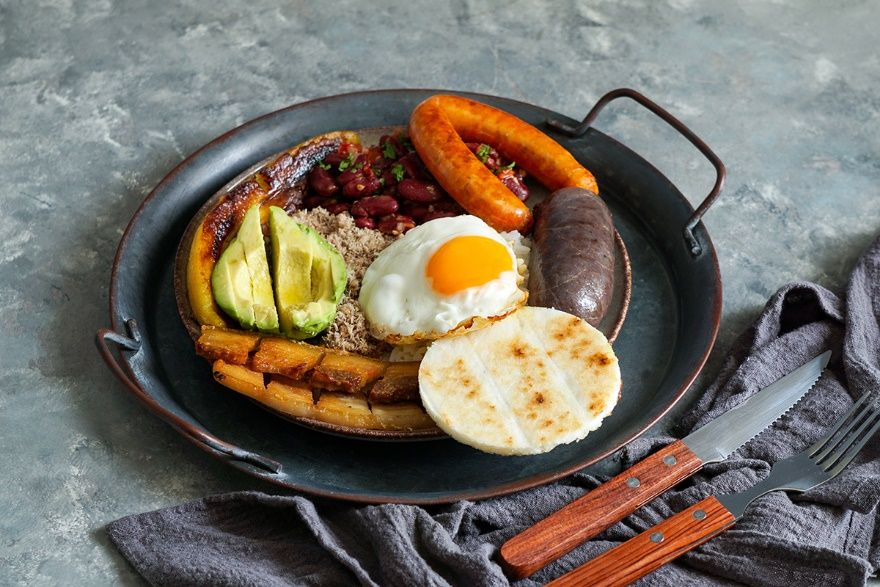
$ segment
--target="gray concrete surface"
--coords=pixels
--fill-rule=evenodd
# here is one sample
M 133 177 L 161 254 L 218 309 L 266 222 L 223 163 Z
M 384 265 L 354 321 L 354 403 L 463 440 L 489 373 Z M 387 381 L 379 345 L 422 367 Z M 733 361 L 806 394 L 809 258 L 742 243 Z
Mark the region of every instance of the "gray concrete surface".
M 694 2 L 689 0 L 605 2 L 337 2 L 331 3 L 201 0 L 164 4 L 121 0 L 36 2 L 0 0 L 0 231 L 4 246 L 0 261 L 0 585 L 70 585 L 135 584 L 142 582 L 108 544 L 101 526 L 118 517 L 224 491 L 269 488 L 227 468 L 190 446 L 128 396 L 101 364 L 91 343 L 95 330 L 108 324 L 107 287 L 114 249 L 133 210 L 168 170 L 209 139 L 250 118 L 312 97 L 370 88 L 437 87 L 491 93 L 532 102 L 578 117 L 605 91 L 621 85 L 641 89 L 690 124 L 722 156 L 731 173 L 722 199 L 705 219 L 717 247 L 726 286 L 721 338 L 709 366 L 710 373 L 730 342 L 778 286 L 793 280 L 811 280 L 840 289 L 857 255 L 880 230 L 880 58 L 875 46 L 880 3 L 865 1 Z M 656 163 L 695 200 L 711 185 L 710 168 L 685 142 L 633 108 L 620 105 L 603 117 L 599 124 Z

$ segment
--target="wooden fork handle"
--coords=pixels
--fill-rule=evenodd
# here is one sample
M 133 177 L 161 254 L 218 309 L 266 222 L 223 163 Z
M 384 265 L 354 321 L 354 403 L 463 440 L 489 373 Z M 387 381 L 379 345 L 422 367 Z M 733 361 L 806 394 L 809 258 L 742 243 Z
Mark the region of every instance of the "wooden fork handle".
M 672 560 L 709 540 L 734 524 L 736 518 L 713 495 L 690 507 L 570 572 L 549 583 L 547 587 L 601 586 L 612 587 L 628 585 Z
M 702 461 L 680 440 L 641 461 L 632 467 L 509 540 L 501 547 L 500 557 L 509 575 L 520 578 L 530 575 L 627 516 L 646 503 L 702 468 Z

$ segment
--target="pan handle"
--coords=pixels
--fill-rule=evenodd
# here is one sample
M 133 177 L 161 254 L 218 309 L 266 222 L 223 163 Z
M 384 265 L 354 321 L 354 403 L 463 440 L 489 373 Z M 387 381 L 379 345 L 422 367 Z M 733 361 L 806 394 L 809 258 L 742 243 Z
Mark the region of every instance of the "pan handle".
M 196 427 L 167 410 L 141 388 L 129 375 L 120 363 L 126 361 L 121 355 L 122 351 L 137 352 L 141 349 L 141 339 L 136 321 L 132 319 L 125 320 L 128 336 L 106 328 L 98 330 L 95 340 L 99 353 L 109 368 L 131 393 L 145 404 L 151 410 L 187 436 L 197 445 L 209 452 L 218 453 L 229 459 L 244 462 L 269 473 L 280 474 L 283 466 L 278 462 L 232 445 Z M 120 360 L 116 359 L 107 342 L 117 344 L 120 352 Z
M 702 253 L 702 246 L 698 241 L 694 233 L 694 229 L 708 209 L 718 197 L 725 181 L 726 171 L 724 164 L 702 139 L 695 134 L 683 123 L 662 107 L 639 92 L 628 88 L 619 88 L 611 91 L 601 97 L 585 117 L 582 122 L 576 125 L 570 125 L 556 119 L 547 120 L 547 125 L 571 137 L 579 137 L 586 133 L 602 110 L 612 101 L 621 97 L 630 98 L 656 115 L 680 133 L 706 157 L 716 170 L 716 180 L 710 192 L 699 205 L 686 223 L 683 235 L 691 255 L 695 257 Z

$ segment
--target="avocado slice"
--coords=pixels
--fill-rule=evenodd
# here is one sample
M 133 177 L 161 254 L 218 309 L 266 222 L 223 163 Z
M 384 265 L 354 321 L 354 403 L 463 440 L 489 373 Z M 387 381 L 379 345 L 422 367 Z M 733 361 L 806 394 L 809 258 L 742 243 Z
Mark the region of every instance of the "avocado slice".
M 291 219 L 283 209 L 272 206 L 269 211 L 269 221 L 273 263 L 273 278 L 281 332 L 290 338 L 301 339 L 313 337 L 328 327 L 332 322 L 347 282 L 347 272 L 343 258 L 336 249 L 314 230 Z
M 235 238 L 222 253 L 213 270 L 211 280 L 214 297 L 219 307 L 225 312 L 236 319 L 246 328 L 255 328 L 255 317 L 250 274 L 248 269 L 244 247 L 239 240 Z
M 212 274 L 212 291 L 217 304 L 228 314 L 239 321 L 243 327 L 268 332 L 277 332 L 279 327 L 261 222 L 260 207 L 258 203 L 247 210 L 237 234 L 224 251 L 216 264 Z
M 279 329 L 279 322 L 274 299 L 265 242 L 262 232 L 260 206 L 255 204 L 246 213 L 236 238 L 243 246 L 251 284 L 254 321 L 257 329 L 264 332 L 272 332 L 277 333 Z

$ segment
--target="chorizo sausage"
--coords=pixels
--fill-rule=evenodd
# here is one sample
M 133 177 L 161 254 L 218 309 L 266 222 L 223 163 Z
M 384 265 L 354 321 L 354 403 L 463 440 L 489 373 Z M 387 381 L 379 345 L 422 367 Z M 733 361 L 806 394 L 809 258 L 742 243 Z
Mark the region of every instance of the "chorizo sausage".
M 531 227 L 532 217 L 530 210 L 466 147 L 465 141 L 490 144 L 531 174 L 551 191 L 566 187 L 580 187 L 597 193 L 598 189 L 593 175 L 559 144 L 533 126 L 512 115 L 487 105 L 457 96 L 437 95 L 425 100 L 414 109 L 409 122 L 409 136 L 424 163 L 439 183 L 466 211 L 479 217 L 498 231 L 519 230 L 526 233 Z
M 539 306 L 550 307 L 579 316 L 596 327 L 608 309 L 613 291 L 615 243 L 614 228 L 611 215 L 604 202 L 593 193 L 579 188 L 564 188 L 553 193 L 536 207 L 532 249 L 529 262 L 529 304 Z

